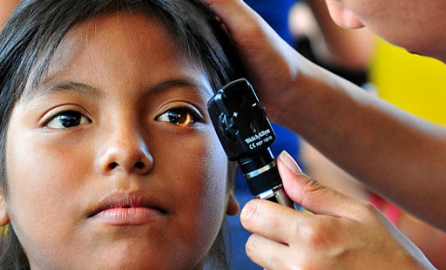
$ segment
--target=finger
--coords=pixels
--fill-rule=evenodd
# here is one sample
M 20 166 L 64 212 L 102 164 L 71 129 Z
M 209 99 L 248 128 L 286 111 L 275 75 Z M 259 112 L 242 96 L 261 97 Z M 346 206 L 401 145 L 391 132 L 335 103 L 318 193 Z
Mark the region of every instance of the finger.
M 249 237 L 245 247 L 246 253 L 252 261 L 265 269 L 286 269 L 281 265 L 285 262 L 281 259 L 288 251 L 289 253 L 288 246 L 272 241 L 259 235 L 254 234 Z M 293 256 L 298 256 L 298 254 L 293 254 Z
M 304 175 L 297 164 L 288 153 L 282 152 L 278 158 L 278 167 L 284 186 L 286 192 L 292 200 L 306 209 L 316 214 L 330 215 L 332 216 L 345 217 L 356 220 L 356 218 L 363 207 L 363 203 L 359 202 L 355 199 L 329 188 L 321 186 L 318 182 Z
M 299 230 L 296 230 L 300 225 L 307 221 L 311 214 L 299 212 L 293 209 L 265 200 L 252 200 L 244 206 L 240 215 L 240 219 L 243 227 L 251 232 L 280 243 L 288 244 L 288 241 L 294 238 Z
M 278 36 L 270 26 L 257 13 L 241 0 L 201 0 L 205 3 L 212 9 L 226 27 L 225 28 L 229 32 L 232 39 L 240 50 L 243 52 L 242 57 L 250 58 L 255 56 L 259 57 L 258 50 L 264 50 L 266 44 L 269 37 L 274 36 Z M 256 55 L 249 55 L 256 53 Z
M 240 0 L 201 0 L 208 5 L 223 22 L 230 29 L 237 29 L 241 26 L 246 25 L 247 21 L 255 20 L 256 14 L 250 7 Z

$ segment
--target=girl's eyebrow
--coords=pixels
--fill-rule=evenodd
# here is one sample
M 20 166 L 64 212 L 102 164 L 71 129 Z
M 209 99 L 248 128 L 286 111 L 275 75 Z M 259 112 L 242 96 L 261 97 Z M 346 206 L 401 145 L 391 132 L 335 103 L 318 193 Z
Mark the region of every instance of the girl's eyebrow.
M 181 77 L 183 78 L 175 78 L 164 81 L 153 86 L 148 89 L 148 92 L 151 92 L 159 90 L 177 87 L 191 88 L 202 92 L 203 93 L 208 93 L 212 95 L 214 94 L 211 89 L 210 89 L 204 85 L 201 81 L 194 80 L 193 78 L 185 77 L 186 78 Z
M 23 102 L 28 102 L 39 97 L 45 96 L 53 93 L 66 92 L 73 92 L 81 94 L 81 95 L 98 97 L 99 98 L 103 95 L 102 91 L 91 86 L 83 83 L 71 81 L 62 81 L 48 87 L 44 85 L 33 91 L 33 89 L 23 96 Z M 212 89 L 210 89 L 204 84 L 200 81 L 192 78 L 186 77 L 181 77 L 177 78 L 168 79 L 146 89 L 144 91 L 148 93 L 160 91 L 170 88 L 180 87 L 198 90 L 204 94 L 207 93 L 213 95 Z
M 79 93 L 83 95 L 90 96 L 100 96 L 103 94 L 99 90 L 91 86 L 82 83 L 70 81 L 64 81 L 48 86 L 44 85 L 38 88 L 39 89 L 32 90 L 25 94 L 23 98 L 23 102 L 28 102 L 34 99 L 54 93 L 59 92 L 74 92 Z

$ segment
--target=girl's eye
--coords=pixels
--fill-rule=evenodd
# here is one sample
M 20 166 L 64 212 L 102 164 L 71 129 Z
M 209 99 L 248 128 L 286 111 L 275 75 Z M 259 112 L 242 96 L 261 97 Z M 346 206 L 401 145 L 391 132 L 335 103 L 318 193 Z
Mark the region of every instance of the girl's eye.
M 52 117 L 47 121 L 45 122 L 44 127 L 51 129 L 63 129 L 72 128 L 80 125 L 92 123 L 90 122 L 92 121 L 81 113 L 76 111 L 63 111 L 65 112 L 61 112 L 56 115 Z
M 178 107 L 180 108 L 175 108 L 171 109 L 160 115 L 156 118 L 157 121 L 168 122 L 174 124 L 178 126 L 188 126 L 196 122 L 200 121 L 200 119 L 196 112 L 188 108 L 184 107 Z

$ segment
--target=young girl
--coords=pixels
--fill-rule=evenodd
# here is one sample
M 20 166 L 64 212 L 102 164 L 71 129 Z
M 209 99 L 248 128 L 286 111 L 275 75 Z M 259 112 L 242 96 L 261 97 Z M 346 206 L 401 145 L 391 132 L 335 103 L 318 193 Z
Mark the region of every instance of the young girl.
M 238 205 L 232 195 L 232 168 L 215 134 L 205 104 L 217 88 L 236 78 L 228 58 L 222 48 L 218 24 L 201 5 L 193 1 L 177 0 L 25 0 L 16 9 L 0 36 L 1 120 L 1 177 L 0 224 L 5 227 L 1 241 L 1 269 L 204 269 L 208 254 L 214 261 L 222 256 L 221 230 L 226 214 L 233 215 L 238 212 Z

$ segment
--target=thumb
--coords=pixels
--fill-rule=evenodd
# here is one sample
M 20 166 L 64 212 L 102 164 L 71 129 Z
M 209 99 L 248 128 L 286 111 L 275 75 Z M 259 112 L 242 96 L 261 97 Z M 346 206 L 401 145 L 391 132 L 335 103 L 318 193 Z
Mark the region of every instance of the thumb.
M 306 209 L 316 214 L 346 217 L 352 219 L 356 219 L 358 208 L 358 201 L 355 199 L 327 187 L 322 186 L 316 181 L 305 175 L 301 170 L 296 162 L 287 152 L 283 151 L 278 158 L 278 167 L 283 183 L 285 191 L 290 198 L 292 200 Z

